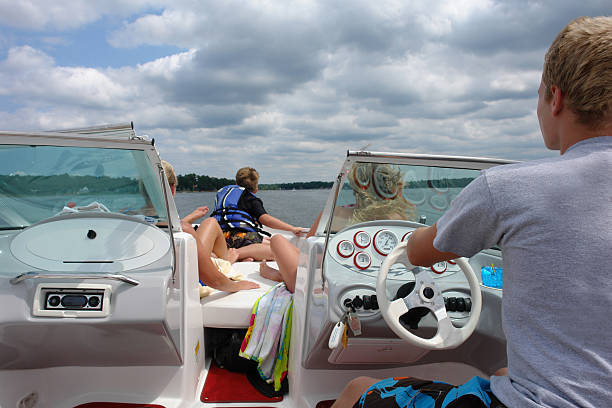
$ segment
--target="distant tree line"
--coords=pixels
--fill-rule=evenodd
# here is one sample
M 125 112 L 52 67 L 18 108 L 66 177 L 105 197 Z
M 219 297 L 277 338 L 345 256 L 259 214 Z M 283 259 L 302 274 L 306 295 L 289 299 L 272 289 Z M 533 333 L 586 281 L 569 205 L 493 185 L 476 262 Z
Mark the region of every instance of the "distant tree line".
M 105 193 L 139 193 L 139 184 L 137 180 L 127 177 L 89 176 L 78 176 L 63 174 L 61 175 L 42 176 L 20 175 L 0 175 L 0 191 L 10 192 L 13 195 L 31 195 L 80 194 Z
M 176 176 L 178 180 L 177 191 L 216 191 L 225 185 L 236 184 L 234 179 L 212 177 L 204 175 L 198 175 L 191 173 L 189 174 Z M 274 184 L 259 184 L 259 190 L 283 190 L 322 189 L 328 189 L 332 187 L 333 182 L 313 181 L 309 182 L 280 183 Z

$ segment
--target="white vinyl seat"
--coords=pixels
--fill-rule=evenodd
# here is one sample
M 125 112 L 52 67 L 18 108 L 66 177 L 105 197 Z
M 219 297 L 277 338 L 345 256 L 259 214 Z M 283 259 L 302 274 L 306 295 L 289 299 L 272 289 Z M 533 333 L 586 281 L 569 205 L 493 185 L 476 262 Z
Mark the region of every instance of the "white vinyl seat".
M 257 289 L 247 290 L 231 293 L 219 291 L 215 291 L 209 295 L 201 299 L 203 323 L 203 327 L 228 328 L 248 328 L 250 321 L 252 309 L 257 299 L 278 283 L 264 278 L 259 273 L 259 262 L 237 262 L 232 265 L 234 271 L 241 273 L 244 279 L 256 282 L 261 286 Z M 277 266 L 275 262 L 268 262 L 269 265 L 276 268 Z

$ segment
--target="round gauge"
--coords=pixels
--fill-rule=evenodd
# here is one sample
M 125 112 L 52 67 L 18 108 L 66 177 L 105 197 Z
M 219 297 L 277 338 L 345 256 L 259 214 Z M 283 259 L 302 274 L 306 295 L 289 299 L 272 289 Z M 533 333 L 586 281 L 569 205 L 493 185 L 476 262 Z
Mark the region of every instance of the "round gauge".
M 408 170 L 404 176 L 403 189 L 403 194 L 405 198 L 413 204 L 418 205 L 422 204 L 426 201 L 426 196 L 425 191 L 428 190 L 424 187 L 419 187 L 420 180 L 417 176 L 414 170 Z
M 355 183 L 360 189 L 365 190 L 369 187 L 371 179 L 370 163 L 357 163 L 353 168 L 353 179 Z
M 360 248 L 365 248 L 369 246 L 371 242 L 371 238 L 369 234 L 367 232 L 363 231 L 358 231 L 354 236 L 354 243 Z
M 438 262 L 432 265 L 431 268 L 432 271 L 437 274 L 441 274 L 445 272 L 447 269 L 447 262 L 445 261 L 441 261 L 443 262 Z
M 354 263 L 356 267 L 362 270 L 369 268 L 371 264 L 371 258 L 369 254 L 365 252 L 359 252 L 355 255 L 354 259 Z
M 408 231 L 410 232 L 405 233 L 403 236 L 401 241 L 404 242 L 408 241 L 408 240 L 410 237 L 413 231 Z
M 375 234 L 374 239 L 374 247 L 376 251 L 380 254 L 384 256 L 388 255 L 395 247 L 398 243 L 398 239 L 396 235 L 392 232 L 388 230 L 380 230 Z
M 456 265 L 456 262 L 453 260 L 448 260 L 447 262 L 452 265 Z
M 376 194 L 384 200 L 392 200 L 397 196 L 401 186 L 400 173 L 399 167 L 397 165 L 383 164 L 379 164 L 373 169 L 372 174 L 373 184 Z
M 337 251 L 339 255 L 345 258 L 348 258 L 352 256 L 354 252 L 354 247 L 353 243 L 347 240 L 343 240 L 338 243 L 337 247 Z
M 433 189 L 438 192 L 443 193 L 447 192 L 449 188 L 448 184 L 448 180 L 449 176 L 448 169 L 436 167 L 431 167 L 430 170 L 428 183 L 429 187 Z
M 432 195 L 429 200 L 429 203 L 431 207 L 439 211 L 441 211 L 447 208 L 448 204 L 446 197 L 443 195 Z

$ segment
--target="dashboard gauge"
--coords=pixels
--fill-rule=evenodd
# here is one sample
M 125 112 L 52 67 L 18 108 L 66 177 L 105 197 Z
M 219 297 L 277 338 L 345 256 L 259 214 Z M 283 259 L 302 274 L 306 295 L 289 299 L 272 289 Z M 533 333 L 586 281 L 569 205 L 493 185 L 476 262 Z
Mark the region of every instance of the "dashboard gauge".
M 369 254 L 365 252 L 359 252 L 355 255 L 354 259 L 354 263 L 356 267 L 362 270 L 369 268 L 371 264 L 371 258 Z
M 370 163 L 358 163 L 353 167 L 352 176 L 354 181 L 358 188 L 365 190 L 369 187 L 371 180 L 371 167 Z
M 448 260 L 447 262 L 452 265 L 456 265 L 456 262 L 453 260 Z
M 401 173 L 397 165 L 383 164 L 378 164 L 372 172 L 372 176 L 374 189 L 377 195 L 384 200 L 392 200 L 397 196 L 402 184 L 400 178 Z
M 432 271 L 437 274 L 441 274 L 445 272 L 447 270 L 447 266 L 448 266 L 446 261 L 441 261 L 443 262 L 439 262 L 432 265 L 431 268 Z
M 369 246 L 371 242 L 371 238 L 369 234 L 367 232 L 363 231 L 358 231 L 354 236 L 354 243 L 360 248 L 365 248 Z
M 405 233 L 403 236 L 401 241 L 403 242 L 407 242 L 411 235 L 413 231 L 408 231 L 410 232 Z
M 348 258 L 352 256 L 354 252 L 354 247 L 353 243 L 347 240 L 343 240 L 338 243 L 337 247 L 337 251 L 340 256 L 346 258 Z
M 376 251 L 380 254 L 384 256 L 388 255 L 395 247 L 398 243 L 398 239 L 396 235 L 392 232 L 388 230 L 379 230 L 374 236 L 374 247 Z

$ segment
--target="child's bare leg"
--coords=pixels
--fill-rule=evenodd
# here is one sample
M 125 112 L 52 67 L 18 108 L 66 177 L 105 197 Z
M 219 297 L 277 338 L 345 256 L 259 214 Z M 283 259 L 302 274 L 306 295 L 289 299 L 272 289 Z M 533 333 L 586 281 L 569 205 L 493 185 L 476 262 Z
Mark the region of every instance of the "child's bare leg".
M 299 255 L 299 250 L 282 235 L 272 235 L 270 246 L 274 255 L 279 268 L 278 270 L 289 291 L 293 293 L 295 289 L 296 277 Z
M 283 281 L 281 276 L 278 270 L 267 265 L 265 261 L 264 261 L 260 263 L 260 275 L 265 278 L 268 279 L 279 282 Z
M 196 239 L 199 241 L 198 244 L 210 256 L 213 251 L 219 258 L 228 259 L 228 250 L 223 233 L 216 219 L 212 218 L 206 218 L 200 225 L 196 233 Z
M 349 382 L 345 388 L 342 393 L 334 403 L 331 408 L 351 408 L 359 399 L 364 392 L 371 386 L 381 380 L 369 377 L 358 377 Z
M 256 244 L 252 244 L 239 248 L 238 249 L 238 259 L 241 260 L 249 258 L 256 260 L 273 260 L 274 256 L 271 249 L 269 244 L 261 243 Z

